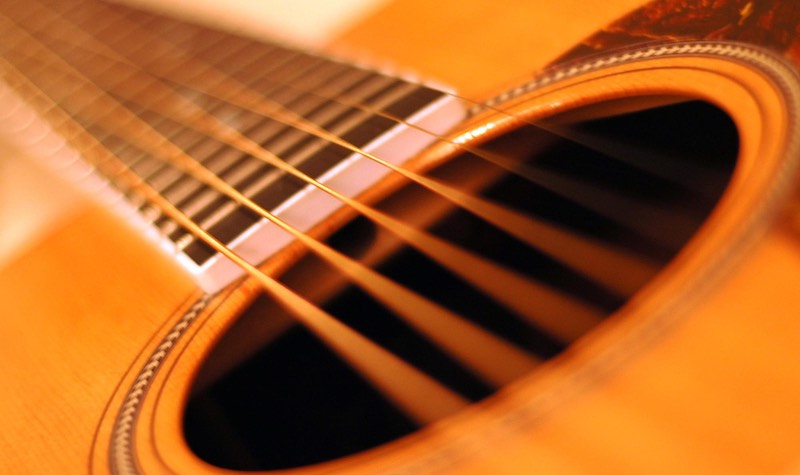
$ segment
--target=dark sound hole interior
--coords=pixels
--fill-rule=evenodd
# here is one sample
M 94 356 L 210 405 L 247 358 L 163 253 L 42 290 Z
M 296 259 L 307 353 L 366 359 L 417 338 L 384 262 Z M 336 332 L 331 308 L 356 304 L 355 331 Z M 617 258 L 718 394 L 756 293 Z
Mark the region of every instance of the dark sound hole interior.
M 526 126 L 485 146 L 514 164 L 503 168 L 467 153 L 429 173 L 436 178 L 601 245 L 622 249 L 644 261 L 664 266 L 697 230 L 722 194 L 733 170 L 738 152 L 738 137 L 733 122 L 720 110 L 702 102 L 693 101 L 571 125 L 553 125 L 548 131 Z M 326 461 L 371 448 L 415 431 L 418 427 L 333 352 L 267 298 L 260 297 L 214 349 L 197 380 L 184 417 L 186 440 L 199 457 L 216 466 L 243 470 L 290 468 Z M 360 217 L 327 239 L 329 244 L 544 361 L 558 354 L 569 344 L 524 320 L 438 263 Z M 593 278 L 415 185 L 409 185 L 378 204 L 378 208 L 561 293 L 608 316 L 625 303 L 631 294 L 612 289 L 602 278 Z M 309 255 L 280 278 L 285 284 L 320 305 L 337 318 L 470 401 L 479 401 L 497 390 L 463 366 L 321 260 Z M 627 271 L 623 268 L 606 269 L 609 279 Z

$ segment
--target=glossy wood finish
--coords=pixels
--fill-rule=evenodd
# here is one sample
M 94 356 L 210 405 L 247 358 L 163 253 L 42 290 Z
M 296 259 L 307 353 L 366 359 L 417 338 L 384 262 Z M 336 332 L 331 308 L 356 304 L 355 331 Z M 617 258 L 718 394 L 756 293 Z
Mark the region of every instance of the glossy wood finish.
M 664 64 L 666 71 L 627 71 L 629 82 L 596 77 L 594 82 L 518 100 L 517 110 L 535 119 L 601 101 L 641 94 L 671 93 L 705 98 L 728 110 L 743 133 L 743 162 L 718 214 L 662 276 L 602 328 L 544 370 L 513 385 L 477 407 L 394 444 L 320 467 L 334 472 L 463 473 L 778 473 L 798 466 L 800 380 L 794 367 L 799 358 L 796 282 L 800 281 L 800 228 L 789 204 L 715 273 L 704 275 L 710 256 L 729 242 L 770 184 L 784 137 L 785 112 L 762 78 L 737 66 L 692 59 Z M 0 389 L 0 467 L 11 473 L 90 473 L 107 473 L 112 426 L 126 392 L 154 349 L 200 294 L 165 257 L 111 215 L 91 207 L 35 249 L 0 273 L 0 301 L 5 306 L 0 328 L 3 385 Z M 525 76 L 567 51 L 574 43 L 636 4 L 625 0 L 593 6 L 575 0 L 537 5 L 511 0 L 502 6 L 481 2 L 404 0 L 395 2 L 330 47 L 335 53 L 410 66 L 426 77 L 437 77 L 474 96 L 491 97 L 516 77 Z M 219 473 L 191 455 L 179 431 L 182 407 L 200 360 L 258 290 L 251 281 L 216 299 L 177 344 L 154 379 L 136 431 L 137 454 L 146 473 Z M 286 267 L 301 252 L 295 246 L 266 266 L 274 272 Z M 348 216 L 342 213 L 316 231 L 323 235 Z M 444 146 L 426 157 L 433 161 L 448 154 Z M 502 117 L 482 119 L 502 123 Z
M 473 1 L 446 0 L 433 5 L 423 0 L 401 0 L 393 2 L 345 33 L 330 45 L 330 49 L 337 54 L 419 74 L 423 78 L 437 80 L 455 89 L 464 96 L 477 99 L 526 79 L 598 29 L 642 4 L 642 0 L 618 0 L 603 3 L 568 0 L 556 2 L 534 2 L 523 0 L 508 0 L 501 3 Z
M 554 92 L 565 111 L 596 100 L 609 100 L 636 92 L 661 91 L 666 83 L 673 92 L 736 104 L 730 111 L 743 133 L 742 170 L 705 230 L 665 272 L 611 321 L 552 364 L 469 411 L 398 442 L 363 454 L 311 468 L 367 474 L 393 469 L 415 473 L 442 470 L 458 473 L 522 473 L 535 470 L 562 473 L 666 473 L 721 470 L 726 473 L 777 472 L 795 462 L 798 421 L 791 411 L 800 389 L 793 372 L 780 369 L 782 363 L 799 357 L 793 338 L 800 326 L 787 316 L 794 284 L 800 275 L 795 237 L 784 224 L 773 227 L 746 253 L 716 257 L 738 233 L 739 224 L 752 212 L 752 199 L 768 188 L 780 161 L 765 162 L 760 158 L 778 155 L 784 118 L 776 97 L 761 93 L 757 104 L 749 94 L 769 88 L 761 78 L 735 65 L 688 59 L 660 64 L 670 71 L 629 71 L 632 87 L 616 87 L 622 70 L 586 84 L 576 80 L 573 90 Z M 144 460 L 155 470 L 163 464 L 178 472 L 215 473 L 191 455 L 178 433 L 182 398 L 195 361 L 202 358 L 204 344 L 186 344 L 183 357 L 168 360 L 169 375 L 157 378 L 158 395 L 146 412 L 140 444 Z M 205 343 L 220 334 L 220 317 L 194 328 L 191 338 Z M 551 106 L 554 98 L 541 92 L 519 109 L 541 111 L 536 105 Z M 729 447 L 739 447 L 740 455 L 731 459 Z M 722 274 L 708 271 L 708 265 L 721 266 Z M 760 302 L 760 295 L 768 296 L 768 302 Z M 770 441 L 763 440 L 768 428 Z
M 0 412 L 2 416 L 2 465 L 4 469 L 23 473 L 59 471 L 71 466 L 75 472 L 85 471 L 98 421 L 119 381 L 134 359 L 173 316 L 198 296 L 193 284 L 160 252 L 147 245 L 129 228 L 114 216 L 93 206 L 22 259 L 4 269 L 0 277 L 0 299 L 4 307 L 0 333 L 5 363 L 0 371 L 6 382 L 0 390 Z

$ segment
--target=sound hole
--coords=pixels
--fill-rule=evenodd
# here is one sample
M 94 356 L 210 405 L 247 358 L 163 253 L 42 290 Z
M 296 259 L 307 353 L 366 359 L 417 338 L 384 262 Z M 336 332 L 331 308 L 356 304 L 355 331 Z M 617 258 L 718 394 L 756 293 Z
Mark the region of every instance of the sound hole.
M 558 228 L 603 250 L 621 249 L 637 263 L 655 264 L 655 271 L 667 264 L 703 223 L 724 190 L 734 168 L 738 152 L 738 136 L 733 122 L 720 110 L 704 102 L 692 101 L 563 126 L 523 127 L 487 145 L 486 149 L 513 161 L 514 167 L 503 167 L 467 153 L 429 173 L 437 179 Z M 356 453 L 412 433 L 420 426 L 386 399 L 372 384 L 265 296 L 255 302 L 214 349 L 197 378 L 185 415 L 185 438 L 198 456 L 216 466 L 242 470 L 282 469 L 307 465 Z M 511 235 L 417 185 L 409 185 L 377 205 L 379 209 L 492 262 L 604 316 L 611 315 L 653 276 L 622 267 L 581 270 L 592 262 L 567 265 L 562 258 Z M 536 325 L 433 259 L 361 217 L 328 238 L 328 244 L 477 325 L 483 331 L 541 361 L 555 357 L 580 335 L 567 339 Z M 481 378 L 327 264 L 309 254 L 280 280 L 371 340 L 469 401 L 480 401 L 499 388 Z M 565 310 L 561 318 L 566 322 L 575 317 Z

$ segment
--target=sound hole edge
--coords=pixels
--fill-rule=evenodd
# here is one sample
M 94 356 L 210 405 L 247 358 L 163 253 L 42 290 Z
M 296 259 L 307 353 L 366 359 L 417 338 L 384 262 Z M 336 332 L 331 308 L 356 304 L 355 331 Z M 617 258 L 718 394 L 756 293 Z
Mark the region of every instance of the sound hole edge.
M 476 194 L 600 243 L 622 248 L 663 268 L 697 231 L 724 191 L 735 166 L 738 153 L 738 136 L 733 122 L 722 111 L 703 101 L 686 102 L 572 124 L 554 122 L 545 129 L 522 127 L 486 145 L 491 152 L 514 157 L 536 183 L 489 167 L 476 157 L 463 154 L 430 173 L 448 184 L 478 173 L 498 175 L 485 183 L 476 183 Z M 263 470 L 299 467 L 354 454 L 413 433 L 420 427 L 385 399 L 370 384 L 266 297 L 260 297 L 216 346 L 204 364 L 185 413 L 184 432 L 191 449 L 203 460 L 221 467 L 242 470 Z M 417 251 L 394 241 L 366 219 L 358 218 L 327 239 L 329 245 L 380 270 L 385 275 L 465 317 L 500 338 L 545 361 L 560 354 L 569 344 L 524 321 Z M 496 390 L 420 336 L 366 293 L 352 286 L 318 259 L 308 255 L 280 279 L 319 304 L 332 314 L 468 400 L 482 401 Z M 436 236 L 456 243 L 610 316 L 631 297 L 586 276 L 539 250 L 531 249 L 462 210 L 448 209 L 426 191 L 411 185 L 379 203 L 378 209 L 411 220 L 416 211 L 403 204 L 428 207 L 434 201 L 443 211 L 418 223 Z M 629 205 L 631 210 L 662 211 L 666 217 L 617 215 L 592 208 L 591 197 Z M 662 237 L 659 226 L 667 219 L 683 225 Z M 260 332 L 259 344 L 244 344 L 240 337 Z

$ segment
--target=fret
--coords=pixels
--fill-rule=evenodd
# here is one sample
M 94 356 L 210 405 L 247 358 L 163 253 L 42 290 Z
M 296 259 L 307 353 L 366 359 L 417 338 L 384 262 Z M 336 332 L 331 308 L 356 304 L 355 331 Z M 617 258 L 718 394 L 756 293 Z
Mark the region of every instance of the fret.
M 166 188 L 162 194 L 171 202 L 175 203 L 180 206 L 185 198 L 197 190 L 208 186 L 188 176 L 184 179 L 178 180 L 174 185 Z M 221 173 L 225 170 L 229 169 L 244 159 L 241 152 L 233 149 L 223 147 L 204 164 L 208 169 L 217 174 Z
M 174 187 L 170 187 L 164 192 L 165 196 L 172 197 L 172 202 L 186 214 L 190 216 L 206 205 L 212 199 L 220 195 L 207 185 L 191 177 L 188 176 L 177 181 Z M 223 147 L 204 164 L 213 173 L 220 175 L 225 171 L 233 169 L 241 162 L 249 158 L 237 150 Z M 163 233 L 174 240 L 181 236 L 172 234 L 178 232 L 178 228 L 166 224 L 162 229 Z
M 128 203 L 135 209 L 139 209 L 147 205 L 147 200 L 145 196 L 135 190 L 124 190 L 120 188 L 122 199 Z M 142 217 L 141 212 L 138 217 Z M 147 216 L 149 217 L 149 212 Z
M 339 136 L 350 133 L 372 118 L 368 114 L 340 104 L 328 101 L 323 104 L 317 113 L 304 116 L 311 122 Z M 318 152 L 324 155 L 331 152 L 320 152 L 332 144 L 328 144 L 323 140 L 304 135 L 309 143 L 304 147 L 283 151 L 279 149 L 274 150 L 267 146 L 269 150 L 274 151 L 278 154 L 285 153 L 287 162 L 298 166 Z M 365 83 L 362 88 L 350 94 L 358 99 L 363 99 L 364 103 L 368 104 L 380 93 L 385 93 L 389 89 L 397 86 L 397 81 L 380 77 Z M 370 137 L 362 136 L 358 142 L 350 142 L 356 146 L 364 146 Z
M 185 238 L 190 235 L 186 232 L 180 240 L 175 241 L 177 250 L 178 248 L 191 262 L 197 264 L 210 262 L 217 256 L 217 252 L 207 244 L 201 241 L 191 240 Z
M 171 165 L 156 159 L 134 145 L 116 135 L 102 131 L 94 132 L 91 128 L 87 128 L 106 148 L 130 168 L 135 173 L 147 182 L 151 181 L 150 177 L 156 176 L 169 171 L 176 173 L 182 173 L 178 169 Z
M 161 193 L 165 192 L 167 188 L 178 180 L 184 172 L 173 171 L 174 167 L 169 166 L 165 162 L 162 168 L 150 176 L 144 177 L 153 188 L 156 191 Z M 222 148 L 222 145 L 217 142 L 208 140 L 201 140 L 190 147 L 186 149 L 186 153 L 196 158 L 199 162 L 204 163 L 208 162 L 210 158 Z
M 398 98 L 392 103 L 382 109 L 383 111 L 392 116 L 405 118 L 409 118 L 413 113 L 422 109 L 436 100 L 439 96 L 438 91 L 425 88 L 417 88 L 411 94 Z
M 205 29 L 200 28 L 195 25 L 182 23 L 181 26 L 187 30 L 192 30 L 193 34 L 193 38 L 188 38 L 184 41 L 180 39 L 170 38 L 165 38 L 166 42 L 177 46 L 186 51 L 189 56 L 198 57 L 202 56 L 211 59 L 217 59 L 222 58 L 228 55 L 236 54 L 243 49 L 254 49 L 253 42 L 245 38 L 233 35 L 233 36 L 221 31 Z M 157 40 L 159 30 L 155 28 L 148 28 L 152 38 Z M 272 49 L 275 45 L 265 45 L 266 47 L 262 50 Z M 213 48 L 218 48 L 214 54 L 209 51 Z
M 245 65 L 237 62 L 243 59 L 249 61 L 248 57 L 253 56 L 257 58 L 262 57 L 265 53 L 276 49 L 270 45 L 263 47 L 251 41 L 237 36 L 223 35 L 217 35 L 214 37 L 210 37 L 206 40 L 187 42 L 172 42 L 186 51 L 190 56 L 194 57 L 201 58 L 210 64 L 217 62 L 221 63 L 227 61 L 232 60 L 231 67 L 240 67 Z
M 408 119 L 438 100 L 439 109 L 424 112 L 440 123 L 433 132 L 442 133 L 463 116 L 463 107 L 445 94 L 409 82 L 275 44 L 266 44 L 145 13 L 120 5 L 95 5 L 92 1 L 70 9 L 54 1 L 43 7 L 33 0 L 2 13 L 22 21 L 37 39 L 32 41 L 13 24 L 0 21 L 0 55 L 20 71 L 145 182 L 217 239 L 243 253 L 243 257 L 257 263 L 289 242 L 292 238 L 217 190 L 137 142 L 134 132 L 141 135 L 140 121 L 250 199 L 305 232 L 341 204 L 297 178 L 220 142 L 167 113 L 159 103 L 170 96 L 182 98 L 233 128 L 304 173 L 351 197 L 356 195 L 389 171 L 337 144 L 333 144 L 276 119 L 247 111 L 212 94 L 223 76 L 266 99 L 260 106 L 270 110 L 276 105 L 357 147 L 408 158 L 434 139 L 391 120 L 330 99 L 340 94 L 353 101 Z M 207 291 L 216 291 L 241 272 L 136 193 L 116 183 L 119 192 L 139 214 L 139 219 L 152 224 L 179 252 L 178 258 Z M 124 125 L 105 93 L 132 114 L 134 123 Z
M 247 182 L 238 183 L 238 189 L 246 196 L 265 209 L 272 211 L 280 204 L 306 186 L 298 178 L 280 173 L 272 173 L 263 177 L 251 185 Z M 238 236 L 258 220 L 250 211 L 228 200 L 222 198 L 208 205 L 207 210 L 216 209 L 215 213 L 206 218 L 206 214 L 196 217 L 209 232 L 217 238 Z M 287 161 L 309 176 L 320 179 L 323 174 L 352 155 L 352 152 L 336 144 L 323 145 L 323 141 L 315 140 L 317 147 L 305 149 L 305 154 L 289 153 Z M 353 116 L 340 125 L 333 127 L 329 126 L 330 130 L 356 146 L 363 146 L 395 125 L 392 121 L 380 116 L 374 116 L 363 113 L 355 114 L 350 110 Z M 392 79 L 390 86 L 394 91 L 393 95 L 374 96 L 375 88 L 364 90 L 373 94 L 368 97 L 379 101 L 377 107 L 388 104 L 393 105 L 402 97 L 415 97 L 416 106 L 423 106 L 434 99 L 435 94 L 421 93 L 418 87 L 407 85 L 399 85 Z M 188 235 L 180 238 L 186 252 L 193 260 L 210 258 L 207 246 L 199 242 L 195 245 L 193 237 Z M 410 113 L 413 109 L 408 109 L 404 112 Z M 384 91 L 388 88 L 384 87 L 380 91 Z M 340 121 L 343 115 L 338 115 Z
M 97 18 L 94 20 L 84 20 L 84 16 L 89 9 L 77 8 L 70 12 L 63 12 L 74 24 L 80 25 L 82 30 L 89 32 L 99 38 L 107 38 L 114 36 L 118 42 L 135 43 L 139 41 L 139 36 L 134 36 L 135 32 L 131 27 L 133 21 L 139 21 L 148 22 L 147 17 L 154 19 L 152 15 L 141 15 L 138 19 L 134 19 L 130 13 L 131 9 L 124 9 L 127 14 L 123 15 L 115 14 L 116 9 L 111 5 L 104 5 L 104 9 L 91 13 Z M 58 9 L 57 2 L 51 2 L 47 9 Z M 162 24 L 166 27 L 166 23 Z
M 204 192 L 196 191 L 178 204 L 185 213 L 205 226 L 212 224 L 217 220 L 213 217 L 211 222 L 202 221 L 210 214 L 222 203 L 226 201 L 222 198 L 212 202 L 212 198 L 219 193 L 205 187 Z M 250 166 L 241 166 L 233 167 L 236 171 L 236 175 L 230 175 L 227 170 L 221 173 L 222 178 L 234 185 L 241 184 L 241 177 L 258 167 L 261 171 L 270 168 L 261 164 L 253 164 L 251 160 Z M 169 233 L 171 238 L 177 238 L 171 228 L 164 228 L 165 232 Z M 261 141 L 262 137 L 252 136 L 254 134 L 245 134 L 257 141 Z M 208 207 L 202 212 L 197 212 L 198 208 L 204 206 Z M 275 128 L 277 124 L 273 124 L 272 133 L 276 133 L 279 130 Z M 191 199 L 191 205 L 187 206 L 186 202 Z M 219 216 L 218 210 L 214 215 Z M 200 184 L 195 188 L 201 188 Z M 261 127 L 262 132 L 266 129 Z M 296 106 L 296 109 L 303 109 Z M 252 177 L 257 175 L 251 174 Z
M 125 30 L 120 27 L 119 23 L 122 19 L 113 20 L 105 16 L 109 10 L 109 6 L 105 4 L 98 5 L 98 8 L 90 9 L 78 3 L 74 3 L 71 5 L 58 4 L 61 2 L 55 2 L 41 1 L 33 4 L 36 9 L 32 12 L 39 17 L 42 10 L 57 11 L 59 16 L 69 18 L 78 19 L 86 25 L 94 25 L 101 29 L 115 29 L 125 34 Z
M 307 133 L 298 130 L 286 125 L 281 124 L 283 133 L 274 137 L 270 140 L 260 143 L 265 149 L 274 154 L 281 157 L 289 163 L 295 163 L 297 160 L 292 157 L 297 154 L 297 149 L 303 147 L 305 143 L 304 141 L 313 140 Z M 313 97 L 305 97 L 307 106 L 317 104 L 311 108 L 314 112 L 307 116 L 309 120 L 317 123 L 321 122 L 327 124 L 346 118 L 351 111 L 347 108 L 338 104 L 326 104 L 325 102 Z
M 338 145 L 328 144 L 295 129 L 282 135 L 278 143 L 267 142 L 262 144 L 268 149 L 310 176 L 316 178 L 352 153 Z M 295 177 L 285 177 L 268 165 L 261 165 L 245 179 L 239 180 L 240 175 L 222 177 L 261 206 L 276 204 L 302 188 Z M 319 106 L 306 118 L 336 133 L 355 129 L 366 124 L 365 130 L 373 130 L 374 134 L 357 134 L 352 137 L 360 139 L 354 145 L 361 146 L 392 125 L 383 120 L 383 129 L 374 130 L 374 119 L 357 110 L 309 96 L 305 96 L 306 101 L 311 104 L 318 102 Z M 206 195 L 203 211 L 186 213 L 216 237 L 242 234 L 255 218 L 247 211 L 225 198 L 220 197 L 213 201 Z M 363 95 L 369 98 L 375 98 L 378 92 L 393 88 L 400 89 L 396 80 L 379 76 L 372 81 L 360 82 L 362 86 L 356 95 Z M 169 237 L 180 240 L 186 247 L 195 238 L 191 236 L 177 237 L 174 231 Z M 269 188 L 270 184 L 277 181 L 281 184 L 275 188 Z M 193 246 L 186 252 L 195 257 L 191 250 L 198 246 Z M 386 100 L 391 100 L 395 96 L 389 96 Z M 209 190 L 208 195 L 217 193 Z M 295 112 L 301 112 L 294 106 Z M 285 147 L 293 143 L 292 148 Z
M 171 75 L 182 69 L 190 66 L 197 69 L 196 75 L 201 75 L 212 69 L 224 71 L 242 70 L 247 71 L 255 70 L 262 74 L 273 74 L 297 57 L 295 53 L 276 48 L 263 48 L 255 49 L 246 45 L 232 51 L 226 49 L 219 44 L 210 45 L 213 50 L 219 49 L 221 56 L 204 57 L 202 53 L 198 54 L 189 49 L 177 49 L 178 45 L 170 44 L 173 54 L 181 58 L 173 62 L 164 61 L 159 58 L 153 58 L 146 49 L 136 49 L 127 54 L 146 70 L 155 71 L 167 75 Z M 210 59 L 216 58 L 216 62 Z
M 210 234 L 223 242 L 231 242 L 244 231 L 262 219 L 261 217 L 251 210 L 243 207 L 232 201 L 226 201 L 217 211 L 224 219 L 216 219 L 214 224 L 205 226 L 206 231 Z M 195 239 L 183 242 L 196 242 L 205 244 Z M 191 255 L 189 250 L 187 250 L 187 255 Z
M 251 117 L 250 122 L 255 124 L 242 132 L 243 135 L 257 143 L 262 144 L 266 143 L 280 133 L 285 131 L 286 127 L 282 124 L 269 118 L 265 118 L 255 113 L 248 113 Z
M 153 159 L 146 155 L 144 155 L 142 159 L 138 160 L 137 162 L 130 166 L 130 169 L 140 177 L 147 176 L 157 171 L 162 165 L 162 163 L 155 159 Z
M 205 56 L 200 54 L 198 59 L 205 60 L 208 66 L 223 71 L 231 71 L 230 76 L 245 83 L 254 77 L 279 74 L 283 71 L 290 70 L 301 71 L 306 69 L 295 61 L 302 60 L 302 56 L 294 51 L 277 48 L 263 48 L 255 47 L 251 44 L 246 44 L 234 54 L 227 53 L 214 56 Z
M 251 190 L 251 194 L 247 194 L 254 202 L 265 209 L 273 211 L 290 197 L 299 192 L 307 185 L 298 178 L 288 174 L 284 174 L 275 180 L 270 182 L 268 186 L 257 188 L 255 192 Z
M 216 101 L 215 103 L 211 103 L 207 111 L 223 123 L 237 130 L 242 131 L 250 130 L 262 123 L 264 118 L 250 111 L 242 109 L 221 101 Z
M 138 212 L 141 219 L 148 225 L 152 225 L 155 220 L 161 215 L 161 211 L 155 206 L 151 204 L 147 203 L 136 206 Z M 134 201 L 129 199 L 132 203 Z
M 253 89 L 280 102 L 281 95 L 272 93 L 272 89 L 278 89 L 284 84 L 296 84 L 302 89 L 308 89 L 321 82 L 330 78 L 324 71 L 325 63 L 319 58 L 296 52 L 289 51 L 282 54 L 291 54 L 289 60 L 281 63 L 268 74 L 264 74 L 257 70 L 262 66 L 255 61 L 249 68 L 244 68 L 231 75 L 234 78 Z
M 220 196 L 219 192 L 208 189 L 188 206 L 182 204 L 184 212 L 205 227 L 211 229 L 213 235 L 213 226 L 236 207 L 225 203 L 229 200 Z M 272 167 L 254 159 L 247 161 L 243 161 L 244 165 L 240 165 L 220 173 L 221 178 L 240 189 L 247 190 L 250 184 L 273 171 Z M 295 105 L 295 109 L 300 111 L 304 109 L 319 110 L 320 105 L 324 105 L 321 99 L 305 96 L 298 99 L 304 100 L 304 106 Z M 268 131 L 273 135 L 288 128 L 273 121 L 269 121 L 264 126 L 258 128 L 263 132 Z M 282 135 L 286 139 L 291 133 L 291 138 L 284 145 L 295 141 L 295 145 L 302 144 L 303 140 L 310 139 L 307 135 L 293 131 Z M 244 134 L 257 142 L 263 142 L 263 136 L 250 132 Z M 242 224 L 246 221 L 235 216 L 230 219 Z M 273 150 L 276 154 L 286 153 L 279 146 Z M 172 233 L 169 237 L 179 238 Z M 202 210 L 198 210 L 198 206 L 203 206 Z M 329 117 L 328 121 L 336 117 Z M 217 199 L 212 201 L 216 195 Z M 300 142 L 296 142 L 299 137 Z M 186 240 L 192 238 L 182 238 Z
M 369 115 L 355 127 L 341 133 L 340 136 L 346 142 L 359 146 L 365 145 L 380 135 L 394 126 L 395 122 L 385 117 L 374 115 Z
M 303 97 L 308 102 L 317 105 L 308 112 L 290 104 L 286 107 L 310 122 L 335 133 L 339 130 L 349 128 L 353 118 L 360 113 L 357 109 L 310 94 Z M 396 84 L 393 80 L 382 77 L 373 77 L 363 81 L 357 75 L 347 78 L 355 84 L 349 84 L 344 80 L 336 85 L 344 87 L 343 91 L 348 91 L 351 95 L 368 103 L 375 95 L 385 91 Z M 262 144 L 275 154 L 286 153 L 278 144 Z M 295 131 L 296 134 L 308 135 L 300 131 Z
M 154 173 L 150 176 L 147 179 L 148 184 L 156 191 L 166 197 L 166 193 L 165 192 L 169 186 L 177 182 L 184 176 L 183 172 L 171 167 L 165 165 L 162 169 Z
M 291 141 L 292 135 L 287 135 L 293 132 L 291 128 L 282 123 L 272 119 L 266 119 L 265 126 L 262 130 L 245 131 L 244 135 L 265 147 L 271 146 L 278 140 Z M 295 100 L 289 103 L 296 110 L 303 112 L 316 110 L 322 105 L 322 101 L 306 96 L 297 95 Z M 283 150 L 275 148 L 274 152 L 280 152 Z
M 229 202 L 229 198 L 207 187 L 204 188 L 186 204 L 181 207 L 182 211 L 204 227 L 206 228 L 214 224 L 219 218 L 219 214 L 224 212 L 226 208 L 225 204 Z M 249 176 L 248 174 L 259 168 L 259 163 L 249 157 L 244 157 L 235 169 L 239 177 Z M 180 235 L 169 234 L 171 238 L 176 239 L 180 238 Z
M 191 206 L 187 208 L 187 214 L 191 213 L 193 220 L 198 223 L 216 237 L 212 230 L 216 224 L 234 210 L 237 206 L 229 197 L 208 188 L 205 192 L 193 200 Z M 192 235 L 184 236 L 177 230 L 170 234 L 171 239 L 184 241 L 188 243 L 195 238 Z M 253 167 L 257 167 L 257 163 L 253 163 Z M 245 228 L 240 228 L 240 233 Z
M 199 222 L 204 218 L 199 212 L 212 202 L 215 197 L 220 196 L 218 192 L 198 182 L 191 193 L 187 194 L 175 204 L 188 216 L 190 217 Z M 234 184 L 243 176 L 262 164 L 249 157 L 244 156 L 232 163 L 218 162 L 225 165 L 223 169 L 212 166 L 208 168 L 216 174 L 230 183 Z M 254 127 L 258 127 L 262 124 L 258 124 Z M 168 231 L 168 235 L 172 230 L 164 230 Z

